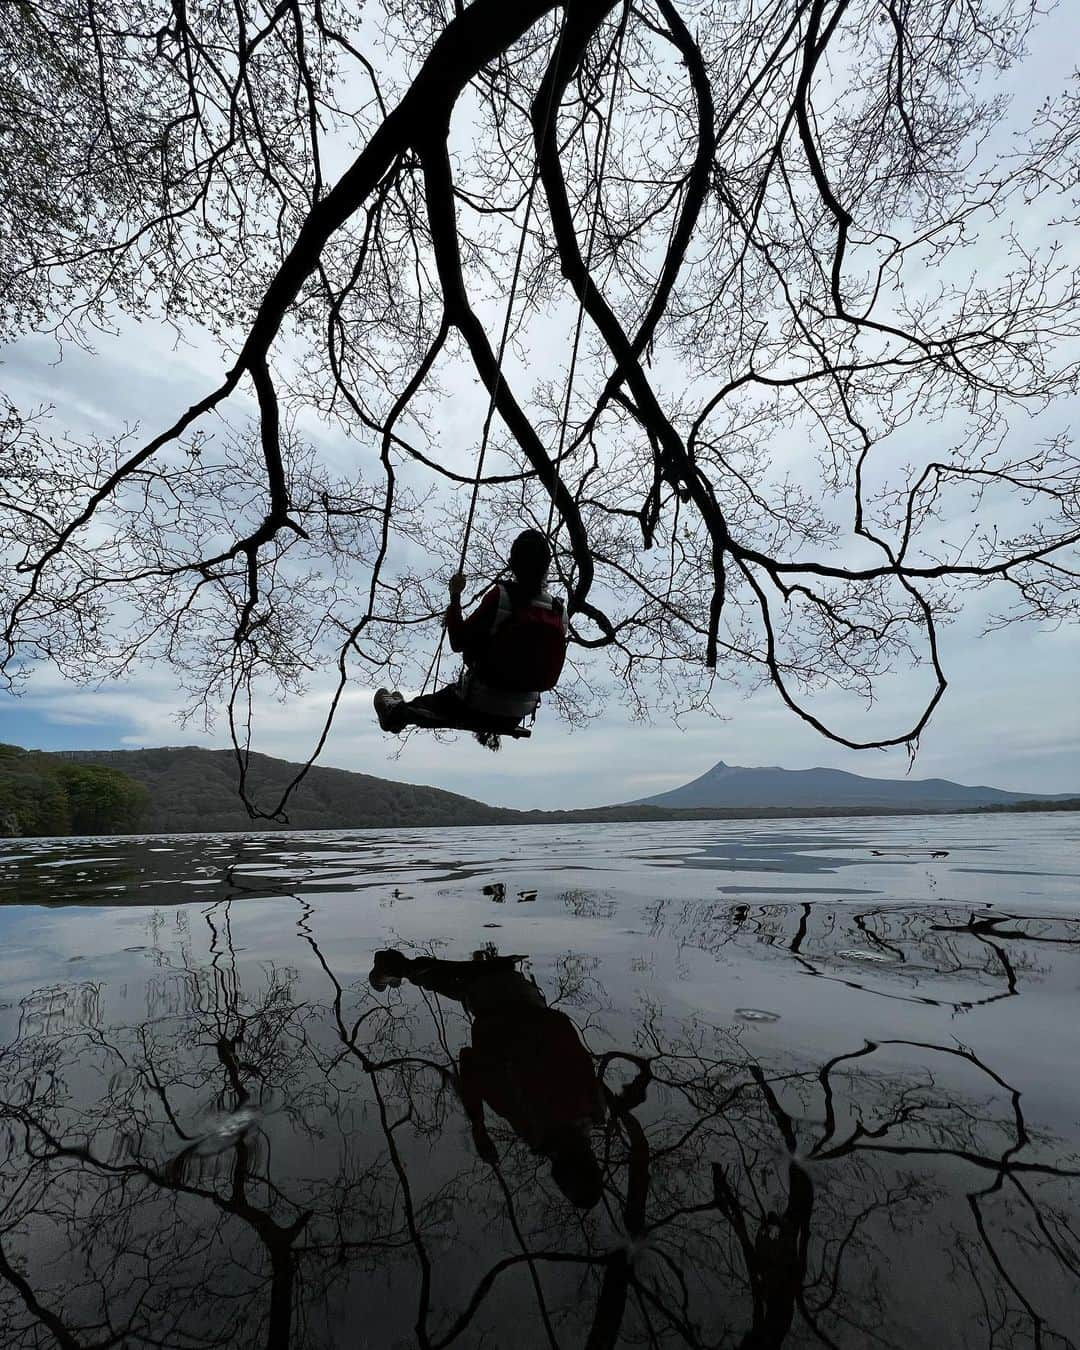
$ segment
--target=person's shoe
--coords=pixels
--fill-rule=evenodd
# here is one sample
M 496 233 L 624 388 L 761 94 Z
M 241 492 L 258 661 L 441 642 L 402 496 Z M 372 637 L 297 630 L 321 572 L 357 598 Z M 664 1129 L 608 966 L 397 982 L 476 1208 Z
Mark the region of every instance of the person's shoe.
M 401 727 L 395 715 L 399 710 L 404 701 L 402 694 L 381 688 L 374 695 L 374 707 L 379 724 L 382 730 L 395 734 L 400 731 Z

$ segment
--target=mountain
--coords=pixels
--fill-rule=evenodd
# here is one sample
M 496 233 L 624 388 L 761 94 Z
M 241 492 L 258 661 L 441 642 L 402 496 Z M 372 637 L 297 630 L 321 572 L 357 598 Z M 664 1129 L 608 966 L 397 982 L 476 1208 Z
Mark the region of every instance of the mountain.
M 776 767 L 750 768 L 726 765 L 722 760 L 704 774 L 678 788 L 636 801 L 630 805 L 676 809 L 699 808 L 836 808 L 940 810 L 988 806 L 1006 806 L 1020 802 L 1065 800 L 1076 794 L 1040 794 L 1012 792 L 991 787 L 963 785 L 943 779 L 879 779 L 832 769 L 787 770 Z
M 281 823 L 250 819 L 237 794 L 237 765 L 232 751 L 215 751 L 192 747 L 170 747 L 135 750 L 54 752 L 50 758 L 105 766 L 120 771 L 146 788 L 148 799 L 139 826 L 147 832 L 210 832 L 282 828 Z M 301 829 L 475 825 L 510 822 L 519 818 L 519 813 L 431 787 L 407 784 L 343 770 L 316 766 L 311 769 L 287 806 L 288 827 Z M 273 805 L 301 765 L 259 754 L 250 755 L 249 785 L 257 801 L 268 808 Z
M 233 752 L 180 747 L 127 750 L 32 752 L 0 745 L 0 836 L 78 833 L 176 833 L 300 829 L 405 828 L 513 824 L 567 824 L 806 816 L 877 815 L 943 811 L 1080 809 L 1080 798 L 1034 796 L 988 788 L 970 788 L 940 780 L 894 782 L 829 770 L 741 769 L 721 764 L 682 788 L 634 803 L 574 810 L 524 811 L 496 807 L 453 793 L 334 768 L 313 767 L 289 802 L 286 822 L 251 820 L 237 795 L 237 772 Z M 272 806 L 301 765 L 255 753 L 251 757 L 250 786 L 260 804 Z

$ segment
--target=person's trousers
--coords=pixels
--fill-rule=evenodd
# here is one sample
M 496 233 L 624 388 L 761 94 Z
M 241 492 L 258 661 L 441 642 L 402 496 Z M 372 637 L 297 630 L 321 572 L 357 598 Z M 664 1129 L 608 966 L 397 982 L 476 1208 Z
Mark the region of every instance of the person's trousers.
M 423 727 L 471 730 L 485 730 L 508 733 L 517 727 L 520 719 L 495 717 L 472 709 L 461 696 L 459 682 L 455 682 L 428 694 L 423 694 L 401 704 L 387 714 L 387 730 L 398 732 L 410 724 Z

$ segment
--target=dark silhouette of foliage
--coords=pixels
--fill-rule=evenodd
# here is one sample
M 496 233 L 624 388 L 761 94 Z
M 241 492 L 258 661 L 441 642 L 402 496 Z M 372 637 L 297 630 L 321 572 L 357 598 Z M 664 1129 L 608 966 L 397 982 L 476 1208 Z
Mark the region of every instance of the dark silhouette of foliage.
M 190 747 L 170 747 L 128 751 L 62 752 L 73 766 L 104 765 L 137 781 L 147 795 L 147 808 L 142 823 L 151 832 L 220 831 L 251 829 L 252 824 L 237 793 L 237 767 L 233 753 Z M 403 783 L 321 766 L 311 771 L 290 802 L 289 824 L 297 829 L 440 826 L 493 824 L 518 820 L 519 813 L 435 788 Z M 302 766 L 291 762 L 257 754 L 251 756 L 250 769 L 253 784 L 268 797 L 280 795 Z

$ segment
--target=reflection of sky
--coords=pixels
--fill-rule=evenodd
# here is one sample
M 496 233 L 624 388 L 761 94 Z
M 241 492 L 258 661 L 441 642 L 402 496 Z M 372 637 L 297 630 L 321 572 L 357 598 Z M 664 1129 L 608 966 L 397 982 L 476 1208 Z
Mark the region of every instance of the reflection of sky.
M 665 719 L 649 727 L 633 723 L 614 699 L 601 719 L 572 733 L 550 713 L 542 713 L 533 741 L 510 745 L 496 758 L 463 736 L 451 747 L 414 736 L 403 753 L 373 725 L 369 690 L 353 691 L 323 753 L 322 763 L 404 780 L 432 784 L 492 802 L 525 807 L 580 806 L 639 797 L 687 782 L 721 758 L 730 764 L 833 767 L 895 778 L 908 771 L 904 751 L 860 756 L 824 741 L 790 714 L 770 690 L 746 698 L 741 689 L 718 689 L 714 700 L 726 723 L 690 715 L 679 729 Z M 1080 660 L 1077 634 L 1023 628 L 981 636 L 990 597 L 973 596 L 966 616 L 942 633 L 942 648 L 951 687 L 921 743 L 915 774 L 1030 791 L 1080 792 L 1080 705 L 1073 688 Z M 165 410 L 181 409 L 203 393 L 219 374 L 219 358 L 205 339 L 178 346 L 153 324 L 125 322 L 116 337 L 97 336 L 95 357 L 67 348 L 60 365 L 55 343 L 30 338 L 4 353 L 4 385 L 20 406 L 52 405 L 58 426 L 108 436 L 123 427 L 157 427 Z M 175 723 L 179 695 L 166 670 L 144 669 L 124 685 L 76 692 L 44 673 L 31 681 L 21 703 L 0 695 L 0 740 L 49 749 L 174 744 L 224 745 L 226 737 Z M 1027 110 L 1062 85 L 1074 53 L 1070 7 L 1062 6 L 1036 32 L 1029 61 L 1007 74 L 1004 84 Z M 258 750 L 303 760 L 314 743 L 327 692 L 317 681 L 308 697 L 291 699 L 286 709 L 267 701 L 260 714 Z M 467 469 L 484 403 L 472 379 L 464 379 L 439 412 L 439 452 L 450 463 Z M 916 677 L 869 715 L 830 696 L 814 706 L 828 720 L 864 735 L 882 724 L 873 718 L 886 711 L 892 730 L 918 702 Z M 370 449 L 308 424 L 328 462 L 342 468 L 370 457 Z M 559 351 L 559 341 L 539 341 L 511 352 L 512 379 L 522 388 L 544 372 L 534 368 L 537 351 Z M 1036 424 L 1016 423 L 1015 443 L 1025 444 L 1069 421 L 1068 409 L 1056 408 Z M 652 371 L 659 384 L 671 384 L 678 374 L 661 350 Z M 897 451 L 923 453 L 922 427 L 910 429 Z M 798 470 L 802 444 L 779 445 L 777 455 Z M 235 421 L 250 408 L 245 395 L 229 404 Z M 978 258 L 965 252 L 957 262 L 959 280 Z M 967 534 L 958 515 L 947 537 Z
M 227 925 L 244 978 L 261 984 L 268 970 L 295 970 L 311 997 L 320 997 L 321 972 L 305 939 L 312 932 L 325 944 L 342 979 L 364 979 L 374 951 L 387 945 L 463 959 L 486 943 L 528 955 L 542 986 L 568 952 L 593 961 L 609 996 L 608 1016 L 630 1036 L 639 999 L 651 997 L 712 1022 L 730 1020 L 736 1007 L 778 1011 L 781 1022 L 760 1032 L 770 1049 L 831 1045 L 839 1026 L 870 1038 L 936 1039 L 955 1033 L 955 1003 L 964 1006 L 964 1042 L 985 1051 L 1005 1074 L 1028 1073 L 1033 1095 L 1056 1104 L 1056 1077 L 1039 1077 L 1073 1031 L 1052 1009 L 1076 987 L 1071 948 L 1061 943 L 1075 923 L 1080 851 L 1068 820 L 1054 816 L 769 823 L 687 823 L 662 826 L 501 827 L 494 830 L 421 831 L 147 840 L 24 841 L 0 848 L 0 986 L 10 1019 L 30 995 L 35 1008 L 74 1018 L 100 985 L 104 1019 L 139 1017 L 179 999 L 178 957 L 204 942 L 211 923 L 223 943 Z M 998 918 L 1005 937 L 989 933 L 1021 972 L 1020 998 L 996 999 L 1006 985 L 998 956 L 966 923 Z M 505 901 L 496 905 L 483 887 L 505 885 Z M 794 955 L 787 946 L 802 923 L 806 934 Z M 1037 1025 L 1041 1050 L 1031 1057 L 1031 1034 Z
M 14 1345 L 38 1345 L 38 1320 L 81 1328 L 107 1322 L 133 1344 L 159 1343 L 163 1326 L 186 1343 L 248 1345 L 252 1337 L 224 1333 L 241 1308 L 255 1327 L 290 1271 L 305 1345 L 347 1345 L 362 1316 L 369 1344 L 542 1345 L 528 1283 L 502 1268 L 528 1250 L 559 1255 L 537 1261 L 537 1278 L 564 1345 L 584 1345 L 602 1283 L 563 1263 L 584 1252 L 592 1266 L 630 1254 L 637 1286 L 673 1295 L 697 1344 L 726 1345 L 752 1303 L 719 1185 L 738 1198 L 771 1288 L 827 1270 L 832 1282 L 818 1321 L 841 1350 L 914 1345 L 987 1346 L 1006 1309 L 1024 1332 L 1000 1344 L 1026 1347 L 1035 1315 L 1054 1344 L 1070 1345 L 1078 1294 L 1061 1231 L 1076 1215 L 1078 1129 L 1070 1064 L 1074 1055 L 1077 841 L 1060 817 L 811 822 L 576 827 L 552 834 L 539 827 L 192 839 L 29 841 L 0 845 L 0 897 L 62 902 L 0 906 L 0 1109 L 17 1121 L 0 1167 L 8 1221 L 4 1253 L 37 1298 L 15 1302 L 9 1275 L 0 1280 L 0 1322 L 32 1330 Z M 480 1040 L 454 993 L 410 983 L 375 993 L 366 976 L 384 947 L 466 962 L 483 948 L 516 954 L 575 1048 L 610 1091 L 588 1143 L 604 1159 L 605 1201 L 586 1215 L 565 1205 L 548 1167 L 495 1105 L 491 1085 L 531 1082 L 527 1070 L 490 1067 L 482 1112 L 495 1161 L 482 1161 L 462 1100 L 463 1048 Z M 779 1216 L 802 1213 L 801 1261 L 774 1258 Z M 464 1307 L 477 1314 L 460 1338 L 418 1337 L 418 1320 L 441 1332 Z M 270 1237 L 300 1231 L 295 1262 L 266 1260 Z M 1048 858 L 1071 870 L 1070 891 L 1043 875 Z M 118 883 L 121 892 L 105 905 L 69 903 Z M 638 1082 L 644 1056 L 651 1075 L 639 1099 L 615 1095 Z M 687 1344 L 665 1321 L 650 1344 Z M 628 1299 L 625 1336 L 602 1344 L 639 1344 Z M 965 1278 L 957 1253 L 985 1272 L 985 1285 Z M 59 1158 L 37 1145 L 45 1129 L 65 1146 Z M 808 904 L 792 891 L 804 877 L 820 892 Z M 635 1193 L 646 1221 L 626 1222 Z

